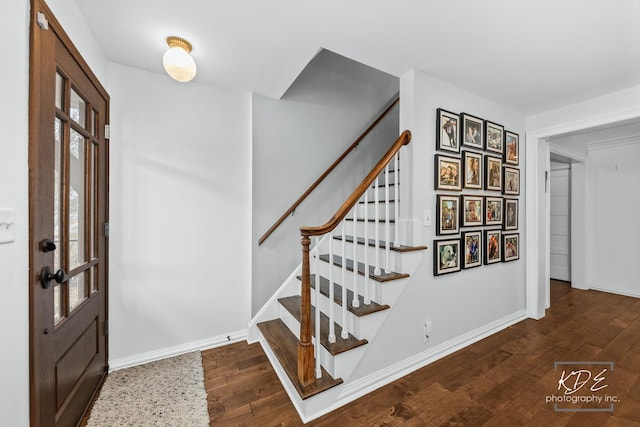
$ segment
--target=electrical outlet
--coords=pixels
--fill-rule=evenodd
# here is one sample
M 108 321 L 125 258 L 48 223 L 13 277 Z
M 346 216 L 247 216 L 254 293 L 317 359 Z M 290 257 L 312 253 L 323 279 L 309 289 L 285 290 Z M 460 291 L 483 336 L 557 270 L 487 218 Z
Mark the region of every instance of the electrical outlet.
M 430 321 L 425 320 L 424 323 L 424 341 L 425 343 L 430 341 L 432 333 L 432 322 Z

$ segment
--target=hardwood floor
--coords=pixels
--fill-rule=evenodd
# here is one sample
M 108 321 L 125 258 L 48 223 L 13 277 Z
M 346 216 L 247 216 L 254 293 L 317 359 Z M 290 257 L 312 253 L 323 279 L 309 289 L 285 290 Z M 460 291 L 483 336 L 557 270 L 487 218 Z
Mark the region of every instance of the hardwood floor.
M 552 303 L 545 318 L 538 321 L 526 320 L 423 368 L 308 424 L 312 426 L 500 426 L 640 426 L 640 300 L 601 292 L 572 290 L 565 282 L 552 282 L 551 291 Z M 239 343 L 203 352 L 203 359 L 210 417 L 213 426 L 296 426 L 302 423 L 259 344 Z M 553 403 L 546 403 L 547 396 L 560 398 L 564 390 L 580 384 L 588 374 L 562 382 L 566 388 L 558 389 L 564 368 L 569 376 L 570 371 L 585 368 L 593 377 L 574 396 L 618 397 L 613 412 L 556 412 Z M 614 369 L 599 376 L 606 378 L 597 385 L 593 379 L 606 365 L 562 365 L 555 371 L 555 361 L 591 361 L 614 362 Z M 582 409 L 606 408 L 612 403 L 583 404 Z M 557 403 L 558 408 L 578 408 L 571 403 Z

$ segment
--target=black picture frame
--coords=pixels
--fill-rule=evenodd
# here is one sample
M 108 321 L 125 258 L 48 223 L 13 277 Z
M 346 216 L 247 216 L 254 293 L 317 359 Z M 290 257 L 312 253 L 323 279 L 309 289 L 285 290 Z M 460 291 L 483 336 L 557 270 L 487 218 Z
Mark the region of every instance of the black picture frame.
M 520 195 L 520 171 L 518 168 L 508 167 L 504 167 L 503 174 L 503 194 L 508 195 Z
M 484 155 L 484 186 L 485 190 L 490 191 L 495 191 L 502 192 L 503 184 L 502 158 L 494 156 L 488 155 Z
M 484 203 L 484 197 L 479 195 L 462 195 L 460 205 L 460 227 L 475 227 L 484 225 L 484 218 L 485 214 L 483 209 Z
M 505 143 L 504 154 L 504 163 L 509 165 L 513 165 L 517 166 L 519 163 L 519 134 L 509 131 L 505 131 L 504 138 Z
M 436 230 L 436 235 L 458 234 L 460 229 L 459 217 L 460 215 L 460 198 L 456 195 L 437 195 L 437 207 Z
M 501 246 L 502 248 L 501 230 L 497 229 L 492 229 L 490 230 L 484 230 L 484 264 L 488 265 L 501 262 L 502 260 L 502 253 Z
M 482 190 L 484 177 L 483 174 L 484 167 L 483 166 L 483 154 L 465 150 L 462 154 L 463 180 L 463 187 L 466 189 L 477 189 Z
M 519 233 L 503 233 L 502 236 L 503 240 L 502 245 L 502 261 L 505 262 L 514 261 L 519 259 Z
M 460 191 L 462 187 L 461 186 L 462 181 L 461 172 L 461 158 L 447 156 L 436 154 L 435 157 L 435 175 L 434 179 L 435 185 L 435 190 L 453 190 Z
M 460 152 L 459 133 L 459 127 L 460 119 L 459 115 L 441 108 L 437 108 L 436 127 L 436 150 L 458 153 Z
M 461 265 L 462 269 L 468 269 L 481 266 L 483 262 L 482 230 L 471 231 L 463 232 L 461 239 L 462 250 Z
M 485 120 L 485 150 L 488 152 L 497 153 L 502 157 L 504 150 L 504 128 L 502 125 L 489 121 Z
M 460 238 L 455 239 L 434 240 L 434 263 L 433 261 L 434 268 L 434 276 L 438 276 L 449 273 L 458 272 L 461 270 L 460 257 Z
M 466 113 L 461 113 L 460 118 L 461 125 L 460 140 L 462 146 L 474 148 L 480 150 L 484 150 L 484 120 L 482 119 Z
M 484 224 L 488 225 L 503 226 L 503 198 L 501 197 L 485 196 L 484 205 Z
M 518 230 L 519 214 L 519 199 L 504 198 L 503 207 L 504 205 L 503 224 L 503 230 L 507 231 L 512 230 Z

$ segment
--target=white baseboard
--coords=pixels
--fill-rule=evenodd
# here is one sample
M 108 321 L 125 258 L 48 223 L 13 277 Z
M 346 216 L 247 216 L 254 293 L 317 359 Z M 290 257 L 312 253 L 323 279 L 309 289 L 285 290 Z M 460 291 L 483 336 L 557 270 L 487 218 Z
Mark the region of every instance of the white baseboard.
M 326 414 L 342 406 L 415 371 L 435 361 L 496 333 L 527 318 L 527 310 L 520 310 L 477 329 L 469 332 L 390 366 L 367 376 L 349 383 L 343 388 L 338 398 L 334 404 L 318 413 L 305 415 L 302 419 L 306 422 Z
M 640 298 L 640 293 L 638 292 L 632 292 L 625 290 L 620 290 L 618 289 L 601 287 L 597 285 L 593 284 L 589 285 L 589 289 L 597 291 L 605 292 L 610 293 L 637 298 Z
M 238 331 L 209 338 L 151 351 L 109 361 L 109 372 L 110 372 L 147 363 L 183 354 L 194 351 L 201 351 L 229 344 L 246 340 L 247 336 L 247 329 Z

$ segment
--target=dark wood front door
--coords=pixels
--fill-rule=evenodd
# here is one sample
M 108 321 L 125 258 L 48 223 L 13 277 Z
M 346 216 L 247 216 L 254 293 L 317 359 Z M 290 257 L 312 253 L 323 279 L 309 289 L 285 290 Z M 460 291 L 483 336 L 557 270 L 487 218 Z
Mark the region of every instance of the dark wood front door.
M 31 26 L 29 127 L 30 235 L 30 346 L 31 426 L 73 426 L 77 425 L 106 372 L 107 364 L 107 240 L 105 234 L 108 218 L 108 142 L 104 135 L 108 119 L 109 97 L 42 0 L 32 0 Z

